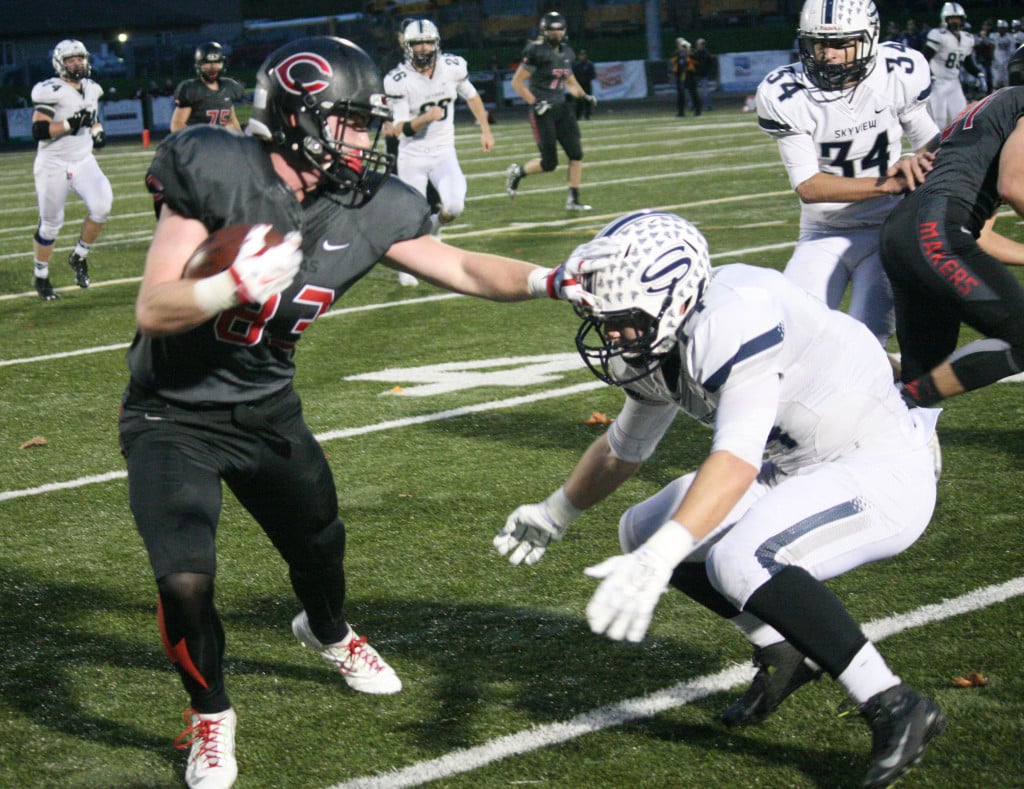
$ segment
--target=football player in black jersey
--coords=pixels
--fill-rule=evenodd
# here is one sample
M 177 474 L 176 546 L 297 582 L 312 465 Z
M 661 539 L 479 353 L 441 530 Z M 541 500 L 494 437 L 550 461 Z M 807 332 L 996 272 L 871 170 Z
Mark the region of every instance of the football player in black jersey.
M 997 233 L 993 228 L 999 206 L 1004 203 L 1024 218 L 1024 48 L 1017 49 L 1009 62 L 1009 86 L 966 108 L 943 133 L 934 168 L 923 182 L 897 206 L 881 229 L 881 257 L 893 289 L 904 399 L 924 407 L 1024 371 L 1024 288 L 1006 265 L 1024 265 L 1024 245 Z M 956 349 L 962 322 L 986 336 Z
M 211 41 L 198 46 L 194 54 L 194 61 L 197 78 L 182 81 L 175 90 L 175 109 L 172 115 L 170 126 L 172 132 L 193 125 L 205 125 L 222 126 L 240 132 L 241 128 L 233 107 L 243 99 L 243 87 L 241 83 L 224 75 L 227 63 L 223 48 L 219 43 Z
M 540 156 L 529 161 L 525 165 L 511 164 L 506 173 L 506 190 L 510 197 L 515 197 L 520 183 L 526 176 L 555 170 L 558 164 L 557 145 L 561 146 L 568 158 L 568 192 L 565 208 L 571 211 L 591 210 L 591 206 L 580 202 L 579 190 L 582 174 L 583 153 L 579 127 L 574 113 L 566 102 L 565 92 L 569 91 L 575 98 L 596 107 L 597 100 L 582 88 L 573 73 L 575 55 L 571 47 L 565 43 L 566 21 L 560 13 L 550 11 L 540 19 L 540 38 L 528 44 L 512 80 L 513 89 L 531 108 L 530 119 Z
M 453 291 L 502 302 L 545 296 L 576 301 L 586 297 L 575 277 L 599 262 L 602 250 L 586 245 L 574 251 L 572 259 L 553 269 L 495 255 L 462 250 L 430 237 L 429 206 L 420 194 L 389 175 L 394 159 L 377 150 L 380 123 L 389 117 L 377 68 L 362 49 L 343 39 L 315 36 L 280 47 L 260 66 L 248 137 L 201 125 L 169 136 L 157 150 L 145 181 L 156 202 L 158 218 L 136 304 L 138 330 L 127 356 L 130 378 L 123 400 L 119 434 L 128 470 L 130 505 L 153 568 L 158 590 L 158 619 L 164 646 L 191 699 L 180 747 L 191 746 L 185 780 L 190 786 L 229 787 L 235 781 L 234 716 L 221 669 L 226 637 L 214 606 L 215 548 L 222 480 L 263 529 L 287 564 L 292 587 L 303 608 L 291 624 L 297 638 L 327 659 L 356 691 L 389 695 L 402 689 L 397 673 L 346 623 L 344 558 L 345 534 L 330 466 L 303 418 L 300 400 L 293 387 L 295 347 L 307 327 L 380 260 Z M 196 246 L 215 230 L 236 223 L 256 223 L 229 269 L 204 279 L 182 278 L 186 263 Z M 282 244 L 262 250 L 268 225 L 285 235 Z

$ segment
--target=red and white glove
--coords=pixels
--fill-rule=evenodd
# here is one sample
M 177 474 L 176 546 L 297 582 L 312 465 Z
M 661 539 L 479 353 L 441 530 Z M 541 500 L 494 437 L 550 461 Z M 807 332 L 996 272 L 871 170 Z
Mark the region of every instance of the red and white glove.
M 259 224 L 250 229 L 230 267 L 221 273 L 195 282 L 194 294 L 197 305 L 206 312 L 212 315 L 241 304 L 252 304 L 261 305 L 291 285 L 300 268 L 303 258 L 301 251 L 301 235 L 296 231 L 289 232 L 279 244 L 267 247 L 266 236 L 271 227 L 267 224 Z
M 612 263 L 623 251 L 623 244 L 619 239 L 608 237 L 599 237 L 576 247 L 564 263 L 555 268 L 534 270 L 529 277 L 530 293 L 536 297 L 548 296 L 552 298 L 565 300 L 575 304 L 590 306 L 595 302 L 594 296 L 584 289 L 578 280 L 584 275 L 598 270 Z
M 288 233 L 280 244 L 273 246 L 266 246 L 265 238 L 271 225 L 255 225 L 246 236 L 233 263 L 228 270 L 235 282 L 235 292 L 239 303 L 263 304 L 272 296 L 284 290 L 291 284 L 299 269 L 303 258 L 300 250 L 301 236 L 296 230 Z

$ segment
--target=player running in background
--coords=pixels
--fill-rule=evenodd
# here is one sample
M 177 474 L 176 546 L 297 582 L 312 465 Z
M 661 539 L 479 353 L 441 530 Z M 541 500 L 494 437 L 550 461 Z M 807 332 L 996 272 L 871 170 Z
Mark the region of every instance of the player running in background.
M 933 118 L 940 128 L 944 128 L 963 110 L 967 103 L 961 83 L 961 67 L 978 80 L 978 90 L 983 95 L 988 92 L 984 74 L 973 59 L 975 43 L 974 36 L 963 28 L 967 17 L 962 5 L 957 2 L 945 2 L 940 12 L 941 26 L 932 28 L 927 35 L 924 52 L 929 63 L 933 81 L 932 93 L 929 99 L 929 108 Z
M 204 125 L 223 126 L 237 132 L 242 132 L 234 107 L 243 97 L 243 87 L 241 83 L 224 75 L 228 63 L 222 45 L 211 40 L 198 46 L 194 54 L 194 65 L 197 77 L 182 81 L 175 90 L 175 109 L 172 115 L 170 126 L 172 132 L 193 125 Z
M 111 185 L 92 153 L 105 145 L 105 133 L 98 117 L 99 100 L 104 90 L 91 77 L 89 52 L 81 41 L 69 39 L 58 43 L 53 50 L 52 63 L 56 76 L 36 84 L 32 90 L 32 136 L 39 143 L 33 170 L 39 210 L 39 224 L 33 237 L 35 290 L 41 300 L 50 301 L 58 299 L 49 277 L 49 265 L 55 240 L 64 222 L 68 191 L 74 191 L 86 204 L 88 213 L 68 262 L 74 272 L 76 283 L 82 289 L 90 286 L 87 257 L 110 215 L 113 199 Z
M 426 196 L 429 184 L 433 184 L 440 198 L 440 209 L 431 216 L 432 233 L 439 237 L 442 226 L 451 222 L 464 212 L 468 184 L 457 159 L 454 125 L 456 100 L 460 97 L 464 100 L 480 127 L 480 142 L 483 152 L 491 152 L 494 142 L 483 101 L 469 79 L 467 62 L 462 57 L 441 52 L 439 31 L 431 20 L 414 20 L 406 22 L 401 34 L 405 60 L 385 75 L 384 88 L 392 107 L 394 135 L 399 139 L 397 170 L 399 178 Z
M 540 38 L 528 44 L 512 80 L 512 88 L 531 108 L 530 119 L 540 155 L 523 165 L 511 163 L 506 174 L 506 190 L 510 197 L 515 197 L 521 182 L 527 176 L 556 170 L 558 162 L 557 149 L 560 145 L 568 158 L 568 193 L 565 206 L 567 211 L 591 210 L 591 206 L 580 202 L 579 188 L 581 183 L 583 153 L 579 125 L 565 98 L 566 90 L 577 99 L 596 105 L 596 99 L 584 91 L 573 74 L 574 52 L 565 41 L 567 27 L 564 17 L 555 11 L 544 15 L 540 22 Z

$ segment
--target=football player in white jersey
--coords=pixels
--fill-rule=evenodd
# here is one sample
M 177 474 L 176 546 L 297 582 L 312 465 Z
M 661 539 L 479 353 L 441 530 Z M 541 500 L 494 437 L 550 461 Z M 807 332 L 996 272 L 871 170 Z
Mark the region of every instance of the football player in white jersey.
M 942 26 L 931 29 L 927 36 L 924 53 L 929 62 L 933 79 L 933 88 L 928 107 L 938 126 L 944 129 L 965 107 L 967 102 L 960 81 L 962 67 L 978 80 L 978 90 L 983 96 L 988 90 L 983 72 L 973 60 L 975 42 L 973 34 L 965 30 L 966 12 L 959 2 L 945 2 L 940 12 Z
M 618 523 L 622 554 L 585 571 L 602 580 L 585 611 L 590 628 L 615 640 L 642 641 L 660 595 L 671 585 L 732 623 L 754 644 L 758 672 L 750 689 L 722 714 L 727 726 L 762 722 L 793 690 L 827 672 L 843 686 L 873 730 L 871 765 L 862 786 L 887 786 L 919 760 L 929 740 L 943 730 L 946 720 L 938 706 L 902 683 L 824 581 L 867 563 L 894 556 L 909 547 L 926 529 L 937 497 L 931 442 L 939 411 L 904 406 L 883 350 L 861 323 L 823 304 L 773 269 L 739 264 L 711 269 L 706 241 L 693 225 L 670 212 L 640 211 L 613 221 L 598 234 L 598 241 L 621 240 L 619 257 L 578 278 L 592 295 L 591 304 L 576 307 L 585 320 L 576 336 L 576 347 L 597 377 L 626 391 L 625 405 L 606 433 L 592 443 L 562 486 L 544 501 L 518 507 L 494 539 L 494 546 L 514 564 L 536 564 L 552 540 L 560 540 L 573 519 L 627 482 L 650 456 L 680 411 L 712 428 L 711 451 L 701 466 L 625 512 Z M 587 244 L 575 249 L 571 259 L 587 259 Z
M 1009 22 L 1000 18 L 996 23 L 996 31 L 989 37 L 993 45 L 992 68 L 992 86 L 993 90 L 1008 86 L 1008 74 L 1007 67 L 1011 56 L 1016 48 L 1015 40 L 1010 31 Z
M 756 97 L 760 128 L 776 139 L 791 185 L 801 200 L 800 236 L 784 274 L 834 310 L 850 287 L 849 314 L 866 324 L 884 346 L 895 329 L 891 293 L 878 253 L 878 230 L 902 193 L 920 183 L 932 163 L 930 149 L 938 145 L 938 129 L 926 110 L 931 78 L 922 54 L 897 42 L 878 43 L 879 23 L 877 10 L 871 0 L 806 0 L 799 20 L 800 63 L 774 69 L 759 85 Z M 901 157 L 901 138 L 906 135 L 915 153 Z
M 404 25 L 401 35 L 405 60 L 385 75 L 384 86 L 394 113 L 393 126 L 399 141 L 397 174 L 399 178 L 426 196 L 428 182 L 433 184 L 440 197 L 440 209 L 432 218 L 435 235 L 439 235 L 440 227 L 454 220 L 464 211 L 468 184 L 458 162 L 455 145 L 454 118 L 456 101 L 460 97 L 465 101 L 480 128 L 480 145 L 485 153 L 494 148 L 494 138 L 489 127 L 488 114 L 477 91 L 469 79 L 467 63 L 461 56 L 441 52 L 439 31 L 434 23 L 428 20 L 412 19 Z
M 35 288 L 40 299 L 50 301 L 59 298 L 49 279 L 49 264 L 55 240 L 63 224 L 65 206 L 69 189 L 78 194 L 86 204 L 88 211 L 77 242 L 68 259 L 78 287 L 87 288 L 90 283 L 86 258 L 110 214 L 113 200 L 111 185 L 96 161 L 92 151 L 105 145 L 105 135 L 98 116 L 99 100 L 103 94 L 102 88 L 90 78 L 89 50 L 79 40 L 61 40 L 53 50 L 52 61 L 56 76 L 38 83 L 32 88 L 31 97 L 34 107 L 32 118 L 32 135 L 38 142 L 38 150 L 33 169 L 40 217 L 38 227 L 33 239 Z

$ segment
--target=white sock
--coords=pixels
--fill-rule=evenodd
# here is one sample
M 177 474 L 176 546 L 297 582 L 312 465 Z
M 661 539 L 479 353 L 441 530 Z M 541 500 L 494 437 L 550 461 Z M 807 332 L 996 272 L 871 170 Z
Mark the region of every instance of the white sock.
M 868 641 L 857 654 L 838 678 L 839 681 L 853 700 L 859 705 L 868 701 L 871 697 L 900 683 L 900 678 L 892 672 L 874 645 Z
M 40 260 L 34 260 L 33 270 L 35 278 L 47 279 L 49 274 L 48 269 L 48 262 L 38 261 Z
M 80 238 L 76 244 L 74 250 L 75 254 L 82 258 L 86 258 L 88 254 L 91 249 L 91 245 L 84 243 Z

